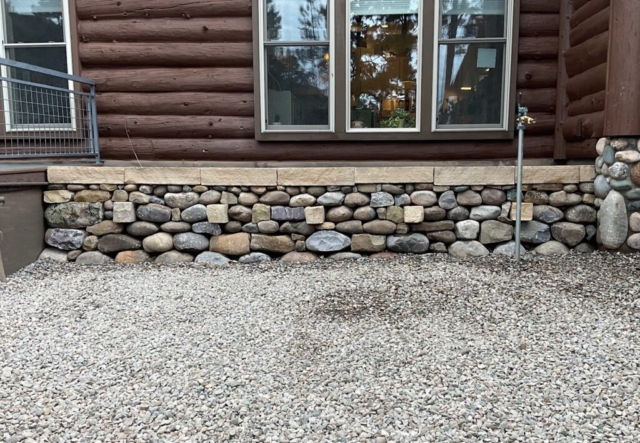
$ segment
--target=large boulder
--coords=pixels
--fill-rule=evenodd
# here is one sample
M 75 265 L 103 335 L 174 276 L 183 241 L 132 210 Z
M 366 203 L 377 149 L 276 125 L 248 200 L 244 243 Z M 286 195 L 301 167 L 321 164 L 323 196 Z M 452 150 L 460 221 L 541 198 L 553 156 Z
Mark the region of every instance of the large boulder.
M 102 203 L 72 202 L 55 204 L 48 207 L 45 211 L 45 218 L 49 226 L 55 228 L 85 228 L 96 224 L 102 221 L 104 216 Z
M 511 225 L 495 220 L 488 220 L 483 222 L 482 221 L 480 232 L 480 242 L 483 244 L 487 244 L 500 243 L 512 240 L 514 229 Z
M 586 205 L 582 204 L 570 208 L 566 210 L 566 217 L 567 221 L 575 223 L 595 223 L 597 220 L 597 211 L 593 207 Z
M 206 264 L 210 265 L 219 266 L 227 265 L 231 260 L 225 256 L 221 254 L 214 252 L 207 251 L 201 253 L 195 258 L 195 262 L 198 263 Z
M 540 255 L 547 256 L 552 256 L 565 255 L 569 253 L 568 247 L 562 243 L 557 241 L 549 241 L 535 248 L 533 252 Z
M 59 262 L 68 262 L 68 252 L 66 251 L 55 248 L 46 248 L 39 254 L 38 260 L 47 260 Z
M 618 249 L 626 242 L 629 225 L 626 206 L 624 198 L 619 192 L 611 190 L 601 205 L 598 214 L 598 236 L 603 246 L 609 249 Z
M 406 236 L 388 236 L 386 243 L 387 249 L 394 252 L 422 254 L 427 252 L 429 248 L 429 241 L 425 234 L 414 233 Z
M 207 211 L 206 206 L 200 204 L 196 204 L 181 211 L 181 219 L 186 222 L 192 223 L 199 222 L 207 220 Z M 249 221 L 251 218 L 251 210 L 247 209 L 249 212 Z
M 81 249 L 87 234 L 84 230 L 55 228 L 47 230 L 45 236 L 45 240 L 47 244 L 56 248 L 67 251 Z
M 393 195 L 387 192 L 376 192 L 371 195 L 370 207 L 375 208 L 381 208 L 391 206 L 393 206 L 395 202 Z
M 220 253 L 225 255 L 238 256 L 246 255 L 250 252 L 251 234 L 245 233 L 236 233 L 232 234 L 226 234 L 212 237 L 210 241 L 210 251 Z
M 586 235 L 586 230 L 584 225 L 570 222 L 559 222 L 551 226 L 551 232 L 554 239 L 572 247 L 576 246 L 582 242 Z
M 100 265 L 112 262 L 114 260 L 107 255 L 97 251 L 92 251 L 90 252 L 86 252 L 80 255 L 75 261 L 75 263 L 85 265 Z
M 152 223 L 143 221 L 138 221 L 140 222 L 135 222 L 127 226 L 126 230 L 128 234 L 140 237 L 144 237 L 152 235 L 158 232 L 159 230 L 158 226 Z
M 105 253 L 110 253 L 128 250 L 136 250 L 142 248 L 142 243 L 137 239 L 124 234 L 109 234 L 100 238 L 98 245 L 98 251 Z
M 540 244 L 547 242 L 551 239 L 551 234 L 549 226 L 546 224 L 535 220 L 533 221 L 522 222 L 521 227 L 520 237 L 521 241 L 525 243 Z
M 473 220 L 465 220 L 457 223 L 454 231 L 458 239 L 463 240 L 476 240 L 478 236 L 480 229 L 480 222 Z
M 272 236 L 257 234 L 251 234 L 250 249 L 254 251 L 284 254 L 291 252 L 295 249 L 295 244 L 291 238 L 287 235 L 276 236 Z M 248 249 L 244 254 L 234 254 L 237 255 L 243 255 L 249 253 Z M 215 239 L 220 237 L 215 237 L 211 240 Z
M 336 252 L 348 248 L 351 244 L 351 239 L 345 235 L 335 231 L 318 231 L 311 235 L 306 241 L 306 247 L 309 251 L 318 252 Z
M 536 205 L 533 209 L 533 219 L 539 221 L 546 223 L 554 223 L 563 219 L 565 215 L 564 215 L 563 211 L 555 207 L 547 205 Z
M 476 221 L 494 220 L 498 218 L 501 213 L 501 209 L 499 206 L 481 205 L 481 206 L 472 207 L 469 218 Z
M 385 250 L 386 244 L 386 237 L 383 235 L 359 234 L 355 234 L 352 237 L 351 251 L 356 252 L 380 252 Z
M 162 223 L 170 221 L 172 213 L 170 207 L 163 206 L 158 204 L 150 203 L 151 204 L 139 206 L 136 211 L 136 215 L 140 220 L 157 223 Z
M 489 255 L 487 248 L 477 241 L 457 241 L 450 245 L 448 250 L 450 254 L 454 256 L 459 258 L 482 257 Z
M 180 251 L 191 252 L 195 252 L 204 251 L 208 249 L 210 244 L 208 239 L 203 235 L 190 232 L 183 233 L 177 234 L 173 237 L 173 242 L 175 249 Z

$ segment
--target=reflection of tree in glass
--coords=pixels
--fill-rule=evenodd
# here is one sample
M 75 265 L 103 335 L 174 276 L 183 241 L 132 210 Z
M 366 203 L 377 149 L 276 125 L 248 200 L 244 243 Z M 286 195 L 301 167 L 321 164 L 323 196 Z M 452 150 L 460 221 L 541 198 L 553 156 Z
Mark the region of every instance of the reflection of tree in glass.
M 327 11 L 326 0 L 306 0 L 306 4 L 300 5 L 300 16 L 299 20 L 301 25 L 301 34 L 304 40 L 322 40 L 326 34 L 327 24 Z
M 267 24 L 267 36 L 268 40 L 279 40 L 281 35 L 282 22 L 282 18 L 275 5 L 272 0 L 267 0 L 267 10 L 266 14 Z

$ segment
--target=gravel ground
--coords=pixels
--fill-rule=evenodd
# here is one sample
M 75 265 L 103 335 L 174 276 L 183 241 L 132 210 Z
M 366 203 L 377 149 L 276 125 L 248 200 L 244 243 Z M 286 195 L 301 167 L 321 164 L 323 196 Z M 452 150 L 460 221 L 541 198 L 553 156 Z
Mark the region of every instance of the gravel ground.
M 48 263 L 35 264 L 0 286 L 0 440 L 8 442 L 183 442 L 288 442 L 640 442 L 640 257 L 595 254 L 530 260 L 520 270 L 499 256 L 467 262 L 434 255 L 348 262 L 323 262 L 289 266 L 277 263 L 219 268 L 190 265 L 172 267 L 117 265 L 94 268 Z

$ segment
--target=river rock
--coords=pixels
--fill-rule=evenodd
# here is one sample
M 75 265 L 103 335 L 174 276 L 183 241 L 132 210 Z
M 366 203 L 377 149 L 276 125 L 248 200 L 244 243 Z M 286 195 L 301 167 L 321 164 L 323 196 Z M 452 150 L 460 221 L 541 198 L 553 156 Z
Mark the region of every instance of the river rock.
M 576 205 L 582 202 L 582 198 L 579 194 L 573 193 L 568 193 L 563 190 L 561 191 L 555 192 L 549 195 L 549 205 L 559 207 Z
M 309 251 L 318 252 L 336 252 L 348 248 L 351 244 L 350 238 L 338 232 L 332 231 L 318 231 L 311 235 L 306 241 L 306 247 Z
M 513 237 L 513 226 L 494 220 L 482 221 L 480 233 L 480 242 L 483 244 L 488 244 L 499 243 L 511 240 Z
M 478 221 L 471 220 L 459 221 L 455 226 L 454 232 L 457 238 L 461 240 L 476 240 L 478 236 L 480 229 L 480 225 Z
M 482 204 L 482 199 L 481 195 L 476 192 L 471 190 L 468 190 L 458 194 L 456 198 L 459 205 L 466 206 L 478 206 Z
M 207 213 L 206 206 L 201 204 L 197 204 L 181 211 L 181 219 L 186 222 L 192 223 L 207 220 Z M 251 210 L 247 209 L 249 212 L 249 220 L 251 217 Z
M 353 192 L 355 193 L 350 193 L 345 196 L 344 203 L 347 206 L 352 208 L 365 206 L 369 205 L 370 201 L 371 200 L 369 196 L 363 193 L 359 192 Z
M 298 263 L 313 262 L 318 259 L 317 255 L 310 252 L 303 252 L 293 251 L 284 255 L 280 260 L 280 262 L 285 263 Z
M 549 241 L 535 248 L 533 252 L 540 255 L 545 256 L 554 256 L 565 255 L 569 253 L 568 247 L 562 243 L 557 241 Z
M 295 208 L 284 206 L 271 206 L 271 219 L 279 221 L 300 221 L 305 220 L 305 216 L 304 207 L 293 207 Z
M 235 233 L 231 234 L 225 234 L 212 237 L 210 241 L 210 251 L 233 256 L 240 256 L 248 254 L 250 251 L 250 244 L 252 235 L 247 233 Z M 254 237 L 257 234 L 253 234 Z
M 105 220 L 95 225 L 87 227 L 86 231 L 90 234 L 98 236 L 102 236 L 108 234 L 117 234 L 122 233 L 124 229 L 123 225 L 114 222 L 109 220 Z
M 494 250 L 493 249 L 493 254 L 498 255 L 511 257 L 515 256 L 516 246 L 514 241 L 509 241 L 509 242 L 496 246 Z M 526 252 L 526 250 L 521 244 L 520 249 L 520 255 L 523 257 Z
M 640 214 L 639 212 L 635 212 L 630 215 L 629 220 L 629 229 L 633 232 L 640 232 Z
M 175 222 L 171 221 L 163 224 L 160 228 L 162 231 L 170 233 L 182 233 L 187 232 L 191 230 L 191 225 L 186 222 Z
M 210 190 L 201 194 L 199 198 L 198 202 L 203 205 L 217 204 L 220 203 L 221 197 L 221 192 L 214 190 Z
M 627 238 L 627 234 L 629 225 L 624 197 L 618 192 L 612 190 L 601 204 L 598 214 L 598 236 L 603 246 L 609 249 L 618 249 L 623 245 Z
M 450 210 L 458 206 L 457 200 L 454 192 L 449 190 L 444 192 L 440 197 L 438 201 L 438 205 L 442 208 L 446 210 Z
M 399 207 L 409 205 L 411 204 L 411 199 L 409 195 L 405 193 L 397 196 L 394 196 L 394 205 Z
M 289 202 L 291 197 L 286 192 L 282 191 L 269 191 L 260 197 L 260 202 L 264 204 L 273 205 L 287 205 Z
M 173 249 L 173 236 L 169 234 L 164 232 L 160 232 L 149 236 L 143 239 L 142 243 L 143 249 L 147 252 L 152 252 L 156 253 L 169 251 L 169 250 Z
M 206 222 L 200 222 L 198 223 L 194 223 L 191 228 L 193 232 L 200 234 L 208 234 L 214 236 L 220 235 L 223 232 L 219 224 L 212 223 Z
M 606 145 L 603 151 L 602 157 L 604 164 L 608 165 L 612 165 L 615 161 L 615 151 L 610 145 Z
M 629 140 L 624 138 L 617 138 L 612 140 L 611 139 L 610 146 L 616 151 L 622 151 L 628 148 L 629 146 Z
M 194 261 L 196 263 L 211 265 L 216 266 L 223 266 L 228 264 L 232 261 L 224 255 L 214 252 L 207 251 L 201 253 L 197 255 Z
M 597 211 L 593 207 L 585 205 L 577 205 L 566 210 L 565 214 L 567 221 L 575 223 L 595 223 L 597 220 Z
M 635 163 L 640 162 L 640 153 L 636 150 L 628 150 L 624 151 L 620 151 L 615 154 L 615 160 L 619 162 L 628 163 Z
M 396 224 L 390 221 L 386 220 L 374 220 L 364 224 L 363 229 L 366 233 L 380 235 L 387 235 L 395 233 L 396 228 Z
M 191 192 L 184 192 L 180 193 L 168 193 L 164 195 L 165 204 L 171 208 L 178 208 L 182 210 L 195 205 L 198 204 L 200 197 L 197 193 Z
M 469 218 L 472 220 L 479 221 L 492 220 L 497 219 L 501 212 L 501 208 L 499 206 L 495 206 L 481 205 L 481 206 L 472 207 Z
M 328 221 L 336 223 L 346 221 L 351 219 L 353 215 L 353 210 L 346 206 L 340 206 L 338 207 L 334 207 L 328 210 L 325 217 Z
M 316 197 L 306 193 L 304 194 L 300 194 L 295 196 L 290 199 L 289 206 L 294 207 L 306 207 L 313 206 L 316 202 Z
M 460 206 L 457 207 L 452 209 L 448 211 L 447 215 L 447 219 L 451 220 L 455 222 L 465 220 L 469 218 L 470 213 L 468 209 L 464 207 Z
M 100 265 L 109 263 L 113 261 L 113 259 L 107 255 L 104 254 L 98 251 L 91 251 L 89 252 L 85 252 L 76 258 L 75 263 L 83 265 Z
M 528 243 L 539 244 L 547 242 L 551 239 L 551 234 L 550 229 L 548 225 L 539 221 L 530 221 L 522 222 L 521 229 L 521 233 L 520 237 L 522 242 Z
M 253 264 L 265 261 L 271 261 L 271 257 L 266 254 L 258 252 L 254 252 L 243 256 L 239 258 L 239 263 L 244 264 Z
M 640 163 L 638 163 L 633 166 L 630 171 L 630 178 L 633 183 L 637 186 L 640 186 Z
M 535 205 L 547 205 L 549 202 L 549 197 L 547 193 L 543 191 L 529 190 L 524 194 L 523 202 L 529 203 L 533 203 Z
M 411 194 L 410 198 L 413 205 L 421 206 L 426 207 L 430 207 L 434 205 L 438 202 L 438 198 L 435 192 L 427 190 L 423 190 L 421 191 L 416 191 Z
M 192 252 L 205 251 L 209 246 L 209 240 L 203 235 L 190 232 L 186 232 L 184 233 L 176 234 L 173 239 L 174 248 L 180 251 Z
M 555 207 L 547 205 L 536 205 L 533 209 L 533 219 L 539 221 L 546 223 L 554 223 L 563 219 L 565 215 L 564 215 L 563 211 Z
M 596 197 L 603 199 L 606 198 L 611 189 L 610 185 L 605 176 L 599 174 L 594 181 L 594 190 Z M 639 172 L 640 174 L 640 169 Z M 640 175 L 639 178 L 640 180 Z
M 572 247 L 578 245 L 586 237 L 586 231 L 584 225 L 570 222 L 559 222 L 551 226 L 551 232 L 554 239 Z
M 239 204 L 247 206 L 251 206 L 259 202 L 259 198 L 256 194 L 249 192 L 241 192 L 238 197 L 238 202 Z M 198 259 L 196 256 L 196 263 Z
M 312 234 L 316 230 L 315 226 L 310 225 L 305 222 L 285 222 L 280 228 L 279 232 L 286 234 L 297 234 L 307 236 Z
M 171 209 L 165 206 L 160 205 L 151 203 L 147 205 L 139 206 L 136 211 L 136 215 L 140 220 L 158 223 L 162 223 L 167 222 L 171 220 Z
M 65 203 L 71 201 L 74 195 L 74 193 L 67 190 L 50 190 L 44 192 L 44 202 L 48 204 Z
M 105 253 L 110 253 L 128 250 L 134 250 L 142 248 L 142 243 L 137 239 L 124 234 L 109 234 L 100 238 L 98 245 L 98 251 Z
M 82 249 L 86 251 L 92 251 L 97 250 L 99 239 L 97 236 L 88 236 L 84 238 Z
M 362 221 L 370 221 L 376 218 L 376 210 L 368 206 L 365 207 L 361 207 L 355 210 L 353 217 L 354 219 Z
M 589 243 L 582 243 L 571 250 L 575 252 L 576 253 L 592 253 L 596 250 L 595 249 L 593 245 Z
M 48 229 L 45 234 L 45 242 L 49 245 L 59 249 L 68 251 L 75 250 L 82 248 L 85 239 L 87 235 L 86 231 L 75 229 L 69 229 L 56 228 L 52 229 Z
M 438 206 L 431 206 L 433 207 L 428 207 L 424 209 L 424 221 L 440 221 L 445 219 L 447 214 L 446 210 Z
M 108 201 L 111 197 L 111 193 L 107 191 L 93 190 L 84 190 L 76 193 L 74 197 L 74 202 L 81 202 L 98 203 Z
M 375 208 L 382 208 L 392 206 L 394 205 L 394 198 L 392 194 L 385 192 L 376 192 L 371 195 L 370 207 Z
M 129 201 L 136 204 L 148 204 L 150 201 L 150 196 L 137 191 L 129 194 Z
M 155 264 L 171 264 L 186 263 L 193 262 L 194 258 L 191 254 L 174 250 L 172 250 L 159 255 L 155 260 Z
M 69 203 L 54 204 L 49 206 L 45 211 L 45 218 L 49 226 L 53 228 L 69 228 L 67 229 L 83 228 L 96 224 L 102 221 L 104 216 L 103 209 L 103 205 L 99 203 L 67 202 Z
M 359 220 L 351 220 L 349 221 L 341 222 L 336 225 L 335 229 L 339 232 L 352 235 L 353 234 L 360 234 L 364 232 L 362 222 Z
M 629 177 L 630 171 L 629 166 L 625 163 L 617 162 L 609 167 L 609 174 L 612 179 L 619 180 L 623 180 Z
M 627 240 L 627 246 L 632 249 L 635 250 L 640 250 L 640 234 L 632 234 Z
M 612 189 L 613 189 L 620 192 L 624 192 L 629 191 L 633 189 L 633 184 L 630 178 L 627 178 L 622 180 L 618 180 L 612 179 L 609 183 Z
M 354 234 L 352 238 L 351 248 L 352 252 L 363 252 L 372 253 L 377 252 L 384 251 L 386 244 L 386 237 L 382 235 L 360 234 Z
M 241 205 L 236 205 L 228 208 L 228 216 L 232 219 L 244 223 L 248 223 L 252 221 L 252 213 L 253 215 L 252 209 L 246 207 Z M 273 207 L 272 212 L 278 207 Z
M 489 255 L 487 248 L 477 241 L 457 241 L 450 245 L 448 250 L 450 254 L 454 256 L 459 258 L 482 257 Z
M 506 195 L 504 191 L 498 189 L 486 188 L 481 193 L 482 204 L 487 205 L 495 206 L 499 206 L 503 204 L 506 200 Z
M 153 259 L 147 252 L 140 250 L 134 251 L 123 251 L 118 253 L 115 259 L 115 263 L 136 264 L 140 264 L 148 262 L 153 261 Z
M 429 248 L 429 241 L 425 234 L 414 233 L 406 236 L 388 236 L 386 242 L 387 249 L 394 252 L 419 254 L 426 253 Z
M 295 249 L 295 244 L 291 238 L 286 235 L 274 236 L 270 236 L 258 234 L 252 234 L 250 241 L 250 249 L 254 251 L 284 254 L 291 252 Z M 232 254 L 235 255 L 245 255 L 243 254 Z M 324 232 L 330 232 L 329 230 Z
M 159 227 L 152 223 L 146 222 L 136 222 L 127 226 L 127 234 L 136 236 L 137 237 L 145 237 L 154 234 L 159 231 Z

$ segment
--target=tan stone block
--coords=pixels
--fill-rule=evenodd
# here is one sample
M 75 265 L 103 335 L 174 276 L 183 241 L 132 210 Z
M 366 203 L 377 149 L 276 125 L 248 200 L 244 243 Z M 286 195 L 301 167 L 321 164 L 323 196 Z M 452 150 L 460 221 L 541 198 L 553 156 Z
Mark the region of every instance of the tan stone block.
M 477 167 L 436 167 L 434 171 L 434 181 L 435 185 L 444 186 L 483 185 L 510 185 L 515 183 L 515 167 L 509 166 L 487 166 L 483 167 L 479 166 Z
M 171 213 L 171 220 L 173 221 L 177 221 L 177 222 L 181 221 L 181 212 L 180 208 L 172 208 Z
M 123 202 L 128 201 L 129 195 L 127 191 L 121 190 L 115 190 L 112 196 L 112 200 L 115 202 Z
M 380 192 L 381 190 L 381 184 L 358 184 L 357 187 L 358 192 L 367 193 L 371 193 Z
M 151 184 L 174 185 L 193 185 L 200 184 L 201 179 L 200 175 L 201 171 L 200 168 L 192 167 L 145 167 L 141 168 L 125 168 L 124 173 L 124 181 L 128 184 Z
M 124 167 L 89 167 L 85 166 L 81 167 L 65 166 L 52 166 L 47 169 L 48 182 L 52 184 L 58 183 L 73 184 L 124 184 Z
M 212 205 L 207 205 L 207 218 L 210 223 L 229 223 L 228 210 L 228 204 L 214 204 Z
M 579 167 L 580 169 L 580 182 L 591 182 L 595 180 L 596 176 L 595 167 L 592 165 L 583 165 Z
M 44 202 L 49 204 L 60 203 L 65 203 L 71 201 L 74 195 L 74 193 L 67 190 L 54 190 L 50 191 L 44 191 Z
M 305 220 L 307 224 L 312 225 L 322 225 L 325 221 L 325 208 L 322 206 L 316 206 L 314 207 L 305 207 L 304 211 L 305 215 Z
M 136 216 L 134 204 L 130 202 L 114 202 L 113 213 L 113 223 L 132 223 L 136 221 Z
M 400 223 L 404 222 L 405 214 L 404 216 L 404 211 L 403 207 L 396 206 L 392 206 L 387 208 L 386 215 L 386 219 L 395 223 Z
M 355 185 L 355 179 L 354 168 L 343 168 L 336 167 L 332 168 L 278 168 L 278 185 L 289 186 L 316 186 L 339 185 Z
M 244 186 L 277 186 L 277 168 L 201 168 L 201 183 L 204 185 L 229 186 L 227 185 Z
M 420 223 L 424 221 L 424 207 L 420 206 L 404 206 L 404 223 Z
M 379 252 L 383 251 L 386 247 L 386 236 L 382 235 L 360 234 L 356 234 L 352 236 L 351 250 L 354 252 Z
M 357 167 L 355 170 L 355 180 L 356 184 L 361 183 L 369 184 L 382 183 L 394 184 L 407 183 L 433 183 L 434 171 L 434 167 Z
M 530 203 L 522 202 L 521 211 L 521 221 L 529 221 L 533 220 L 533 210 L 534 204 Z M 517 214 L 517 204 L 512 204 L 510 214 L 510 220 L 516 220 Z
M 530 184 L 554 184 L 579 183 L 580 179 L 580 166 L 523 166 L 523 183 Z
M 218 236 L 213 236 L 210 241 L 210 249 L 211 251 L 234 256 L 239 256 L 247 254 L 250 252 L 250 246 L 251 236 L 247 233 L 236 233 L 232 234 L 225 234 Z
M 258 223 L 262 221 L 269 221 L 271 216 L 271 206 L 259 203 L 255 203 L 252 208 L 252 223 Z
M 320 231 L 323 230 L 334 230 L 336 226 L 333 222 L 325 222 L 321 224 L 316 226 L 316 230 Z

